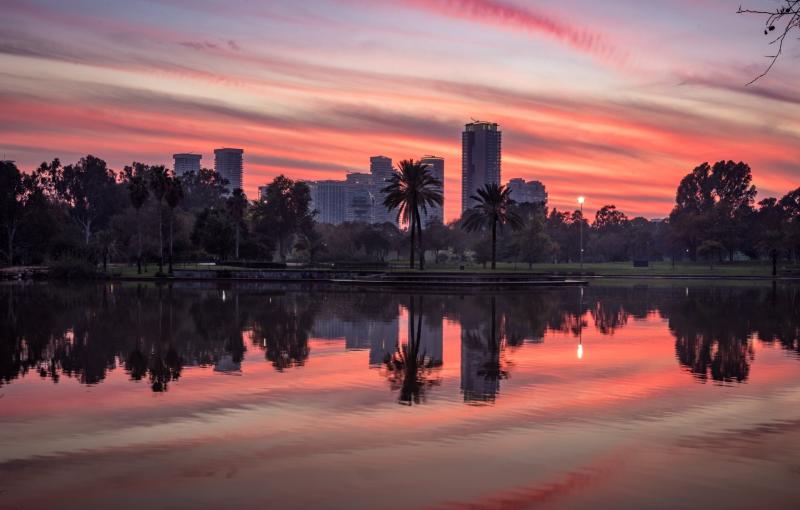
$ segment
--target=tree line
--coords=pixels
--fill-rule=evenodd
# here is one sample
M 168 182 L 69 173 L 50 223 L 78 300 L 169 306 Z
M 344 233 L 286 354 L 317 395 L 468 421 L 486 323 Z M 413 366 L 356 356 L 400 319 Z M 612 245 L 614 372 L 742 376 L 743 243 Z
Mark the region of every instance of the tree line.
M 611 204 L 599 208 L 591 222 L 579 211 L 560 210 L 539 204 L 517 203 L 508 187 L 494 184 L 480 188 L 472 198 L 475 205 L 459 219 L 447 224 L 422 222 L 429 208 L 443 204 L 442 184 L 420 161 L 402 160 L 383 190 L 383 206 L 397 214 L 404 230 L 392 224 L 345 223 L 337 225 L 317 223 L 308 185 L 281 175 L 272 180 L 260 200 L 250 200 L 241 189 L 228 190 L 227 182 L 212 170 L 203 169 L 178 176 L 163 166 L 135 162 L 116 172 L 101 159 L 91 155 L 65 166 L 57 159 L 43 163 L 30 173 L 21 172 L 13 162 L 0 162 L 0 225 L 4 239 L 0 253 L 6 265 L 86 265 L 90 269 L 113 262 L 135 265 L 139 272 L 154 264 L 162 274 L 171 272 L 175 261 L 259 261 L 263 264 L 293 262 L 315 265 L 322 263 L 384 264 L 393 259 L 404 260 L 412 267 L 424 268 L 425 263 L 454 264 L 512 262 L 530 265 L 540 262 L 574 262 L 579 259 L 581 230 L 585 262 L 686 259 L 713 262 L 742 258 L 771 260 L 774 271 L 779 261 L 800 260 L 800 187 L 779 198 L 758 200 L 749 165 L 730 161 L 700 164 L 679 182 L 674 209 L 662 221 L 628 216 Z

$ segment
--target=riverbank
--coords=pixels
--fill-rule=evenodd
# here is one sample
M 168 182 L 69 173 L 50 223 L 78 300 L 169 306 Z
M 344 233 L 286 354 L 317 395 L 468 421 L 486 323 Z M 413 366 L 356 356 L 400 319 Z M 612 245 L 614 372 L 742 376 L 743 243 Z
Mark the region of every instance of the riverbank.
M 158 273 L 158 266 L 148 265 L 140 275 L 135 266 L 112 265 L 105 272 L 99 271 L 96 277 L 116 280 L 227 280 L 320 282 L 373 280 L 382 278 L 388 282 L 399 279 L 407 281 L 420 280 L 427 285 L 436 285 L 440 280 L 485 282 L 487 278 L 510 282 L 531 282 L 535 281 L 616 279 L 621 280 L 764 280 L 795 281 L 800 280 L 800 266 L 781 266 L 777 277 L 772 278 L 770 265 L 766 263 L 742 262 L 727 263 L 711 267 L 707 264 L 655 262 L 646 267 L 635 267 L 628 263 L 585 263 L 582 268 L 579 264 L 535 264 L 530 267 L 520 264 L 500 263 L 495 271 L 477 265 L 459 266 L 430 264 L 424 271 L 412 270 L 395 263 L 385 268 L 368 267 L 363 268 L 353 267 L 340 268 L 330 267 L 289 267 L 281 269 L 266 269 L 207 264 L 177 264 L 171 277 Z M 0 269 L 0 277 L 7 280 L 46 279 L 50 277 L 47 268 L 42 266 L 18 266 Z

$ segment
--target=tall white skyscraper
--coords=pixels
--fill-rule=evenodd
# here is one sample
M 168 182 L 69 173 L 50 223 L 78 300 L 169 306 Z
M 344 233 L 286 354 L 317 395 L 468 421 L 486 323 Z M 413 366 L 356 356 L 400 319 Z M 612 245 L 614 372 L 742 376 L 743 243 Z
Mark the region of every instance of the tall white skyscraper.
M 174 162 L 173 170 L 175 175 L 179 176 L 189 172 L 199 173 L 201 166 L 200 162 L 202 158 L 201 154 L 183 153 L 173 154 Z
M 476 121 L 465 125 L 465 129 L 462 135 L 462 214 L 474 205 L 473 201 L 470 197 L 476 194 L 477 190 L 487 184 L 501 184 L 501 133 L 498 124 L 480 121 Z
M 428 168 L 432 175 L 442 183 L 442 192 L 444 195 L 444 159 L 441 157 L 429 155 L 421 158 L 421 163 L 428 166 Z M 432 221 L 437 221 L 444 224 L 443 204 L 442 206 L 437 206 L 429 207 L 427 215 L 423 215 L 422 219 L 423 227 Z
M 215 158 L 215 170 L 220 176 L 228 181 L 228 190 L 241 189 L 243 184 L 243 156 L 244 150 L 236 148 L 221 148 L 214 150 Z
M 370 173 L 372 177 L 372 193 L 375 205 L 373 215 L 373 219 L 374 223 L 381 223 L 388 222 L 397 225 L 397 218 L 396 211 L 390 211 L 383 205 L 384 195 L 381 191 L 388 183 L 389 179 L 393 173 L 392 159 L 384 156 L 374 156 L 370 158 Z

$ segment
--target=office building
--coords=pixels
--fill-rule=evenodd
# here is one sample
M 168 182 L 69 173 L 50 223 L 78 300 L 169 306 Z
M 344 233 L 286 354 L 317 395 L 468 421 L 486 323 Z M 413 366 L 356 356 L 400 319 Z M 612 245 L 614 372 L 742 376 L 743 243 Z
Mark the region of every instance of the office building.
M 348 222 L 358 222 L 373 223 L 374 200 L 371 174 L 361 173 L 351 173 L 346 176 L 345 187 L 346 185 L 344 220 Z
M 474 205 L 474 201 L 470 197 L 476 194 L 477 190 L 487 184 L 501 184 L 501 132 L 498 127 L 499 124 L 479 121 L 466 124 L 462 137 L 462 214 Z
M 518 203 L 526 203 L 547 205 L 547 195 L 545 187 L 540 181 L 526 181 L 521 178 L 513 178 L 508 183 L 508 188 L 511 190 L 510 197 Z
M 345 181 L 327 180 L 320 181 L 306 181 L 311 193 L 311 210 L 317 210 L 316 221 L 320 223 L 339 224 L 345 221 L 346 195 L 347 187 Z
M 423 157 L 420 162 L 424 165 L 427 165 L 431 174 L 442 183 L 442 193 L 444 196 L 444 159 L 437 156 L 428 155 Z M 433 221 L 444 223 L 443 205 L 441 206 L 428 207 L 427 215 L 423 213 L 422 221 L 423 227 Z
M 215 159 L 215 171 L 223 178 L 228 181 L 227 189 L 231 191 L 235 189 L 241 189 L 243 185 L 243 149 L 231 148 L 214 149 Z
M 200 162 L 202 158 L 201 154 L 183 153 L 178 153 L 173 155 L 174 162 L 173 169 L 175 175 L 180 176 L 193 171 L 195 174 L 199 174 L 201 166 Z
M 385 195 L 380 191 L 388 185 L 388 181 L 394 172 L 392 165 L 392 159 L 384 156 L 374 156 L 370 158 L 370 173 L 372 177 L 372 193 L 375 200 L 375 207 L 373 213 L 373 223 L 380 223 L 388 222 L 397 225 L 397 215 L 396 211 L 389 211 L 383 204 Z

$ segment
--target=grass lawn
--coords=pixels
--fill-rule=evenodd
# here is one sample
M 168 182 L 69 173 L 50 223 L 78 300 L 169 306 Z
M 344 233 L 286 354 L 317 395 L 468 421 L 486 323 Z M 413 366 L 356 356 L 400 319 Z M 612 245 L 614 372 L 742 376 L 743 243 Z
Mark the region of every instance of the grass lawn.
M 530 270 L 527 264 L 502 263 L 497 263 L 497 271 L 509 272 L 559 274 L 576 275 L 581 273 L 598 276 L 604 275 L 611 276 L 716 276 L 725 277 L 748 276 L 771 276 L 771 265 L 767 262 L 739 262 L 716 264 L 712 268 L 706 263 L 677 262 L 673 268 L 671 262 L 656 262 L 645 268 L 636 268 L 629 262 L 597 263 L 585 263 L 582 271 L 579 263 L 554 264 L 550 263 L 534 264 Z M 113 276 L 124 277 L 154 277 L 158 269 L 157 264 L 149 264 L 139 276 L 135 265 L 117 265 L 110 267 L 108 273 Z M 175 269 L 193 269 L 198 270 L 209 269 L 246 271 L 258 269 L 240 268 L 222 265 L 218 266 L 199 264 L 174 264 Z M 426 274 L 438 271 L 460 271 L 459 266 L 452 264 L 435 264 L 428 262 L 426 266 Z M 789 267 L 782 264 L 779 268 L 779 275 L 800 276 L 800 266 Z M 409 271 L 406 264 L 401 261 L 391 261 L 389 271 Z M 484 269 L 482 265 L 470 264 L 465 266 L 465 271 L 474 272 L 492 272 L 488 268 Z
M 527 264 L 497 263 L 497 271 L 511 271 L 556 274 L 578 274 L 582 272 L 589 275 L 628 276 L 677 276 L 681 275 L 696 276 L 771 276 L 771 264 L 767 262 L 747 262 L 720 263 L 711 267 L 706 263 L 679 262 L 673 267 L 670 262 L 651 262 L 649 267 L 643 268 L 635 268 L 631 262 L 584 263 L 582 271 L 579 263 L 565 263 L 561 264 L 545 263 L 535 264 L 529 269 Z M 459 267 L 455 265 L 444 265 L 426 264 L 426 271 L 447 270 L 458 271 Z M 800 267 L 789 267 L 785 266 L 779 266 L 779 275 L 790 275 L 800 276 Z M 482 265 L 467 265 L 464 270 L 473 271 L 492 271 L 489 269 L 483 269 Z M 393 270 L 407 270 L 407 268 L 393 264 Z

